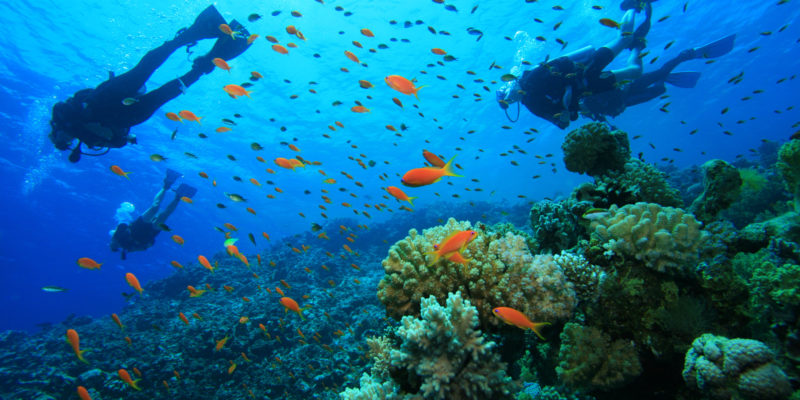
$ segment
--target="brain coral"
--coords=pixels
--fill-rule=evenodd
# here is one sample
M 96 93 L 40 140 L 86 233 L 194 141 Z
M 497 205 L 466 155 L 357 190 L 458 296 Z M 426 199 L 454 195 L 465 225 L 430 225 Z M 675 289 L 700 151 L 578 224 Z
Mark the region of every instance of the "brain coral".
M 609 215 L 593 223 L 594 230 L 591 236 L 602 243 L 604 248 L 616 254 L 642 262 L 646 267 L 662 272 L 679 275 L 691 273 L 698 258 L 698 250 L 709 235 L 694 217 L 680 209 L 660 206 L 652 203 L 637 203 L 619 208 L 612 206 L 609 210 Z
M 571 199 L 556 202 L 545 200 L 537 202 L 530 208 L 530 221 L 538 251 L 556 253 L 570 248 L 576 245 L 578 240 L 586 236 L 586 230 L 579 222 L 579 217 L 590 206 L 578 204 Z
M 561 146 L 564 153 L 564 164 L 569 171 L 595 176 L 604 174 L 611 170 L 621 170 L 630 156 L 629 142 L 626 133 L 618 130 L 610 131 L 605 123 L 593 122 L 585 125 L 568 133 Z
M 669 185 L 665 174 L 654 166 L 637 159 L 629 159 L 622 170 L 612 171 L 596 178 L 593 190 L 593 197 L 601 199 L 595 203 L 595 207 L 608 207 L 613 204 L 620 206 L 640 202 L 656 203 L 663 206 L 678 207 L 683 206 L 679 191 Z
M 700 390 L 712 398 L 717 399 L 785 399 L 791 394 L 792 388 L 787 376 L 774 362 L 774 354 L 764 343 L 749 339 L 730 339 L 710 334 L 704 334 L 693 341 L 692 345 L 686 354 L 683 375 L 684 380 L 689 386 Z
M 612 342 L 609 336 L 603 333 L 597 328 L 584 326 L 571 322 L 566 324 L 560 336 L 562 341 L 559 353 L 559 364 L 556 369 L 559 379 L 573 388 L 606 389 L 620 385 L 637 376 L 643 371 L 632 341 L 620 339 Z
M 432 295 L 444 300 L 449 292 L 460 291 L 477 308 L 482 330 L 495 329 L 503 323 L 491 313 L 492 308 L 500 306 L 512 307 L 527 315 L 532 321 L 551 321 L 570 317 L 576 302 L 575 291 L 552 256 L 531 256 L 523 237 L 509 232 L 502 236 L 490 230 L 478 230 L 478 235 L 466 248 L 463 255 L 472 259 L 466 266 L 443 260 L 431 266 L 427 266 L 425 253 L 433 251 L 433 245 L 447 237 L 452 231 L 472 229 L 470 222 L 459 222 L 451 218 L 446 225 L 427 229 L 420 234 L 413 228 L 406 238 L 396 243 L 390 248 L 388 257 L 382 261 L 385 273 L 379 284 L 378 298 L 386 306 L 387 314 L 397 319 L 407 315 L 419 315 L 421 298 Z

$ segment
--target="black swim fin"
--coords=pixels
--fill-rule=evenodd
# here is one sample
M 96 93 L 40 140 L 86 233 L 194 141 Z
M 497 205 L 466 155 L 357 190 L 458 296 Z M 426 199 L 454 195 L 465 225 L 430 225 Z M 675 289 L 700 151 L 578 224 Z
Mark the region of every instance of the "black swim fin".
M 732 34 L 728 36 L 713 42 L 704 46 L 700 47 L 694 49 L 696 58 L 713 58 L 720 57 L 732 51 L 734 44 L 736 34 Z
M 191 198 L 196 194 L 197 190 L 197 189 L 187 184 L 183 183 L 176 189 L 175 193 L 176 197 L 181 198 L 179 197 L 184 197 Z
M 164 181 L 164 187 L 169 188 L 178 178 L 182 177 L 182 174 L 174 170 L 168 168 L 166 172 L 166 175 Z
M 665 82 L 677 87 L 684 88 L 694 88 L 701 75 L 700 72 L 678 72 L 676 73 L 670 73 L 666 78 Z
M 193 24 L 188 28 L 181 30 L 175 39 L 187 44 L 199 41 L 200 40 L 221 37 L 225 34 L 220 30 L 219 26 L 226 23 L 225 19 L 218 11 L 215 6 L 211 5 L 202 11 L 198 16 Z
M 235 39 L 228 35 L 220 37 L 215 43 L 211 50 L 206 54 L 195 59 L 193 63 L 193 69 L 198 70 L 203 73 L 207 74 L 214 70 L 214 65 L 212 61 L 215 58 L 220 58 L 226 61 L 233 59 L 244 52 L 251 45 L 248 43 L 249 31 L 234 19 L 229 25 L 232 31 L 237 32 Z

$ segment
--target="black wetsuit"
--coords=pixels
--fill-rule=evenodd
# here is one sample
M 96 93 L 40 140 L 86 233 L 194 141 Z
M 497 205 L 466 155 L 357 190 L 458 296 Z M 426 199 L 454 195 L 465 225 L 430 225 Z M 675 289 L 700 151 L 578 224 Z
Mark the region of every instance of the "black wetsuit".
M 116 242 L 122 250 L 122 256 L 124 260 L 127 252 L 136 251 L 142 251 L 154 245 L 156 236 L 161 232 L 161 229 L 146 221 L 140 216 L 129 225 L 123 223 L 118 226 L 113 236 L 112 240 Z
M 559 118 L 559 114 L 568 113 L 570 120 L 577 120 L 580 107 L 580 98 L 590 94 L 613 90 L 617 81 L 612 73 L 603 71 L 614 58 L 613 52 L 604 46 L 593 52 L 588 63 L 584 65 L 576 63 L 567 57 L 560 57 L 537 67 L 524 73 L 520 80 L 520 87 L 525 93 L 522 98 L 522 103 L 534 114 L 564 129 L 570 124 Z M 568 87 L 572 87 L 572 93 L 565 109 L 564 98 Z

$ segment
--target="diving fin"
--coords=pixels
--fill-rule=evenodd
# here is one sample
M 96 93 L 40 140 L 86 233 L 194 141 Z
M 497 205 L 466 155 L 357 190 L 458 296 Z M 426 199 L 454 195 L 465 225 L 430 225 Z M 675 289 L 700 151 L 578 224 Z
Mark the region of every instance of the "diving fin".
M 732 34 L 728 36 L 713 42 L 704 46 L 700 47 L 694 49 L 696 58 L 713 58 L 720 57 L 730 52 L 733 48 L 736 34 Z
M 176 189 L 175 193 L 176 197 L 180 198 L 181 197 L 185 197 L 189 198 L 193 197 L 196 193 L 197 189 L 187 184 L 183 183 Z
M 658 0 L 623 0 L 620 6 L 621 10 L 626 11 L 630 9 L 635 9 L 637 12 L 642 10 L 645 6 L 645 5 L 656 1 Z
M 164 187 L 169 188 L 178 178 L 182 177 L 182 174 L 174 170 L 168 168 L 166 172 L 166 175 L 164 181 Z
M 190 27 L 181 30 L 175 38 L 182 43 L 191 43 L 199 40 L 220 37 L 224 35 L 219 28 L 220 25 L 226 23 L 225 19 L 219 12 L 214 5 L 210 5 L 200 13 L 194 22 Z
M 676 73 L 670 73 L 666 78 L 665 82 L 677 87 L 684 88 L 694 88 L 701 75 L 701 72 L 678 72 Z
M 205 74 L 209 73 L 214 70 L 214 65 L 212 61 L 215 58 L 220 58 L 226 61 L 233 59 L 244 52 L 250 46 L 247 39 L 250 35 L 246 28 L 242 26 L 239 22 L 233 19 L 229 25 L 232 31 L 238 32 L 239 40 L 226 35 L 218 38 L 211 50 L 206 54 L 195 59 L 193 63 L 193 68 Z

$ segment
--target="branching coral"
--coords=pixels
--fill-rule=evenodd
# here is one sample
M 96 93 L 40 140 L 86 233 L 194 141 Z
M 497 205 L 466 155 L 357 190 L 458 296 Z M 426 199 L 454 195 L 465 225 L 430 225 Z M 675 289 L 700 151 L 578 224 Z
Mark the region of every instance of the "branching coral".
M 361 387 L 348 389 L 339 395 L 343 400 L 380 399 L 510 399 L 517 386 L 505 373 L 506 365 L 494 351 L 495 343 L 485 338 L 478 328 L 478 310 L 458 293 L 449 293 L 444 307 L 438 304 L 434 297 L 422 298 L 421 318 L 404 317 L 395 332 L 400 342 L 400 346 L 389 349 L 393 380 L 385 380 L 375 375 L 364 374 L 361 379 Z M 373 354 L 381 359 L 385 358 L 387 341 L 379 343 L 373 340 L 370 348 L 381 349 Z
M 709 236 L 708 232 L 702 230 L 701 225 L 693 216 L 680 209 L 661 206 L 649 203 L 637 203 L 619 208 L 612 206 L 609 210 L 609 215 L 593 223 L 594 229 L 592 236 L 603 244 L 605 249 L 643 263 L 649 268 L 662 272 L 679 275 L 690 273 L 698 257 L 698 249 Z
M 642 370 L 637 353 L 632 341 L 618 340 L 612 342 L 609 336 L 594 327 L 587 327 L 574 323 L 567 323 L 561 334 L 561 347 L 559 353 L 559 364 L 556 371 L 560 380 L 573 388 L 606 389 L 621 385 L 627 381 L 641 374 Z
M 596 177 L 594 184 L 585 184 L 579 187 L 572 194 L 578 200 L 592 202 L 594 207 L 608 207 L 614 204 L 621 206 L 638 202 L 656 203 L 663 206 L 678 207 L 682 206 L 683 202 L 678 191 L 669 184 L 664 173 L 652 165 L 636 159 L 630 159 L 625 164 L 623 169 L 619 171 L 610 171 L 603 175 Z
M 601 175 L 611 170 L 621 170 L 626 162 L 630 157 L 630 151 L 628 139 L 626 133 L 618 130 L 610 131 L 605 124 L 596 122 L 587 124 L 570 132 L 566 136 L 562 145 L 565 166 L 570 171 L 593 176 Z
M 463 256 L 472 260 L 465 266 L 444 260 L 427 267 L 425 253 L 433 250 L 433 244 L 438 243 L 453 231 L 471 229 L 470 222 L 458 222 L 451 218 L 446 225 L 427 229 L 421 234 L 412 229 L 407 237 L 391 247 L 387 258 L 382 263 L 386 274 L 379 283 L 378 297 L 385 306 L 389 315 L 397 319 L 407 315 L 419 315 L 421 297 L 433 295 L 443 300 L 449 292 L 461 291 L 479 311 L 481 329 L 495 329 L 503 323 L 491 314 L 492 308 L 500 306 L 515 308 L 537 322 L 569 318 L 576 303 L 575 291 L 551 256 L 532 256 L 527 248 L 525 238 L 507 231 L 504 237 L 487 230 L 479 230 L 479 235 L 463 250 Z
M 686 354 L 683 375 L 684 380 L 690 387 L 695 388 L 714 399 L 786 399 L 793 390 L 786 375 L 774 362 L 774 354 L 766 345 L 759 341 L 748 339 L 730 339 L 710 334 L 704 334 L 696 339 Z

